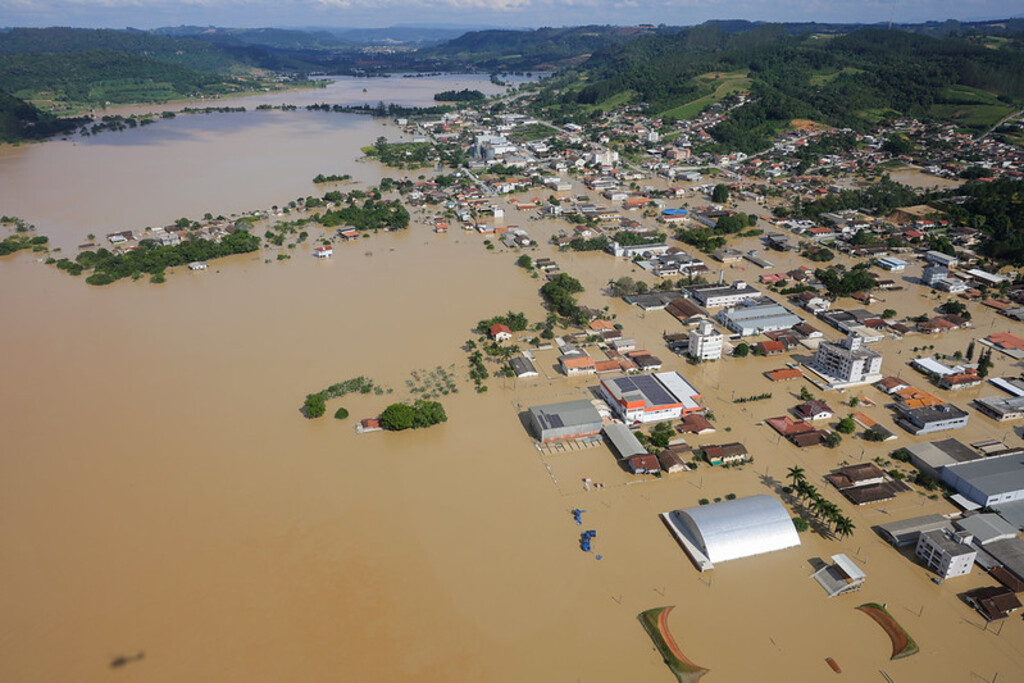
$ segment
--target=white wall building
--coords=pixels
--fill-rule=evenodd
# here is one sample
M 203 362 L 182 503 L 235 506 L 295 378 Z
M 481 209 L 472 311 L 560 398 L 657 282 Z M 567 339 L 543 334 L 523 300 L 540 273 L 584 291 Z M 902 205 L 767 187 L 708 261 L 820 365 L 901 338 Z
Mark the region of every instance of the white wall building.
M 970 544 L 974 537 L 966 532 L 952 532 L 945 530 L 923 531 L 919 537 L 915 551 L 915 555 L 921 559 L 927 567 L 943 578 L 947 578 L 968 574 L 973 566 L 978 552 L 972 548 Z
M 704 320 L 694 329 L 689 332 L 689 338 L 688 355 L 703 361 L 721 359 L 723 349 L 724 335 L 719 331 L 708 321 Z
M 824 341 L 819 344 L 811 365 L 812 369 L 829 379 L 831 388 L 839 388 L 877 382 L 882 378 L 880 371 L 883 356 L 864 346 L 864 338 L 855 333 L 850 333 L 842 342 L 838 343 Z

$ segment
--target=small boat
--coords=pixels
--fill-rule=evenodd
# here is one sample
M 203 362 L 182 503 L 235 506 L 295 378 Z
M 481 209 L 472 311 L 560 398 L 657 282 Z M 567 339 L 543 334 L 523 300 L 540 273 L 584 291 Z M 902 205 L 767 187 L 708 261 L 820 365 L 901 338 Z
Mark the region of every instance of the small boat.
M 832 657 L 828 657 L 825 661 L 831 667 L 833 671 L 837 673 L 841 673 L 841 669 L 834 659 Z

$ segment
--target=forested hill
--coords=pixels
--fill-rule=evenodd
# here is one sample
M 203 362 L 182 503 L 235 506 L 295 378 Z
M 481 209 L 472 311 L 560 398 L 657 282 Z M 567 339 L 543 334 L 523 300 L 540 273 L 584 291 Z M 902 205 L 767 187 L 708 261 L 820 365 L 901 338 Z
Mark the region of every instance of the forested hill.
M 596 51 L 625 44 L 640 36 L 679 30 L 663 27 L 580 26 L 567 28 L 542 28 L 534 30 L 495 30 L 473 31 L 435 47 L 421 52 L 421 56 L 493 70 L 524 70 L 551 69 L 578 63 Z
M 1024 42 L 1021 35 L 996 37 L 980 35 L 941 37 L 874 28 L 862 29 L 846 35 L 793 34 L 783 25 L 762 25 L 744 32 L 728 32 L 710 23 L 668 35 L 644 35 L 626 44 L 596 52 L 580 69 L 584 81 L 541 97 L 551 111 L 565 113 L 581 106 L 594 107 L 608 101 L 644 103 L 649 113 L 677 115 L 687 103 L 711 97 L 729 81 L 752 93 L 755 101 L 741 108 L 711 132 L 723 144 L 749 152 L 763 149 L 772 134 L 795 118 L 811 119 L 835 126 L 864 129 L 889 116 L 910 115 L 924 120 L 947 118 L 970 128 L 983 129 L 999 111 L 1024 100 Z
M 33 105 L 0 90 L 0 143 L 11 142 L 28 139 L 40 139 L 53 135 L 74 130 L 78 124 L 78 120 L 60 119 L 40 111 Z
M 0 33 L 0 54 L 70 54 L 101 50 L 146 56 L 157 61 L 175 64 L 202 71 L 215 71 L 226 72 L 239 67 L 239 60 L 228 52 L 209 43 L 191 38 L 173 38 L 135 30 L 48 28 L 16 28 Z

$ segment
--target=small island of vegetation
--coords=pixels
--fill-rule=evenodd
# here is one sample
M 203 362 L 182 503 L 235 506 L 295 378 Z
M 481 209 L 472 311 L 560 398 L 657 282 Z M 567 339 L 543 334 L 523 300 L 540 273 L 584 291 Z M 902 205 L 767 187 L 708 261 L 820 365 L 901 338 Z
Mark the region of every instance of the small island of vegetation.
M 335 398 L 339 398 L 352 393 L 368 394 L 377 389 L 377 393 L 383 393 L 383 389 L 375 386 L 373 381 L 363 376 L 359 376 L 332 385 L 318 392 L 307 395 L 302 409 L 307 418 L 317 418 L 323 416 L 326 411 L 326 401 Z M 339 419 L 343 419 L 348 416 L 348 412 L 343 408 L 339 408 L 334 415 Z
M 386 430 L 393 431 L 399 431 L 411 428 L 415 429 L 427 427 L 447 421 L 447 416 L 440 402 L 420 399 L 411 405 L 403 403 L 395 403 L 388 406 L 381 415 L 381 427 Z
M 433 100 L 443 102 L 472 102 L 484 100 L 487 97 L 481 91 L 467 88 L 459 91 L 451 90 L 443 91 L 435 94 Z
M 47 262 L 73 275 L 80 275 L 85 269 L 94 271 L 85 280 L 90 285 L 106 285 L 127 277 L 138 279 L 145 272 L 160 281 L 166 268 L 198 261 L 206 261 L 230 255 L 256 251 L 260 245 L 260 238 L 244 230 L 238 230 L 219 241 L 203 239 L 189 239 L 173 246 L 161 246 L 154 240 L 141 239 L 136 249 L 125 253 L 114 253 L 104 248 L 83 251 L 78 254 L 74 261 L 64 258 L 57 260 L 51 259 Z

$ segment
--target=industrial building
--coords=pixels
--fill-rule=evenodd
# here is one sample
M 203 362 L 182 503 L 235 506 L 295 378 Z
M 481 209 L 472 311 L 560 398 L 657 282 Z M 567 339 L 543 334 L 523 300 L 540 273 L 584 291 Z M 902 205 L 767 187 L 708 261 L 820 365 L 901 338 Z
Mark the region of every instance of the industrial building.
M 702 572 L 714 568 L 714 563 L 771 552 L 801 545 L 789 513 L 779 500 L 769 495 L 755 496 L 663 513 L 661 517 L 686 551 L 697 568 Z
M 688 295 L 706 308 L 713 308 L 736 305 L 745 300 L 761 296 L 760 292 L 742 281 L 736 281 L 730 285 L 714 284 L 693 285 L 682 288 Z
M 782 306 L 767 298 L 762 298 L 754 300 L 749 300 L 738 306 L 726 308 L 716 316 L 716 320 L 734 333 L 744 336 L 749 336 L 788 329 L 802 322 L 801 318 Z
M 701 409 L 700 400 L 702 396 L 679 372 L 664 372 L 651 375 L 635 375 L 602 379 L 600 386 L 601 392 L 614 411 L 627 425 L 640 424 L 676 419 Z
M 588 399 L 570 401 L 533 407 L 527 411 L 527 421 L 533 435 L 542 442 L 556 441 L 596 435 L 600 433 L 603 425 L 601 416 L 593 404 Z
M 955 489 L 965 498 L 983 508 L 1024 499 L 1024 452 L 1015 451 L 1006 455 L 994 456 L 942 468 L 941 473 L 942 481 Z

